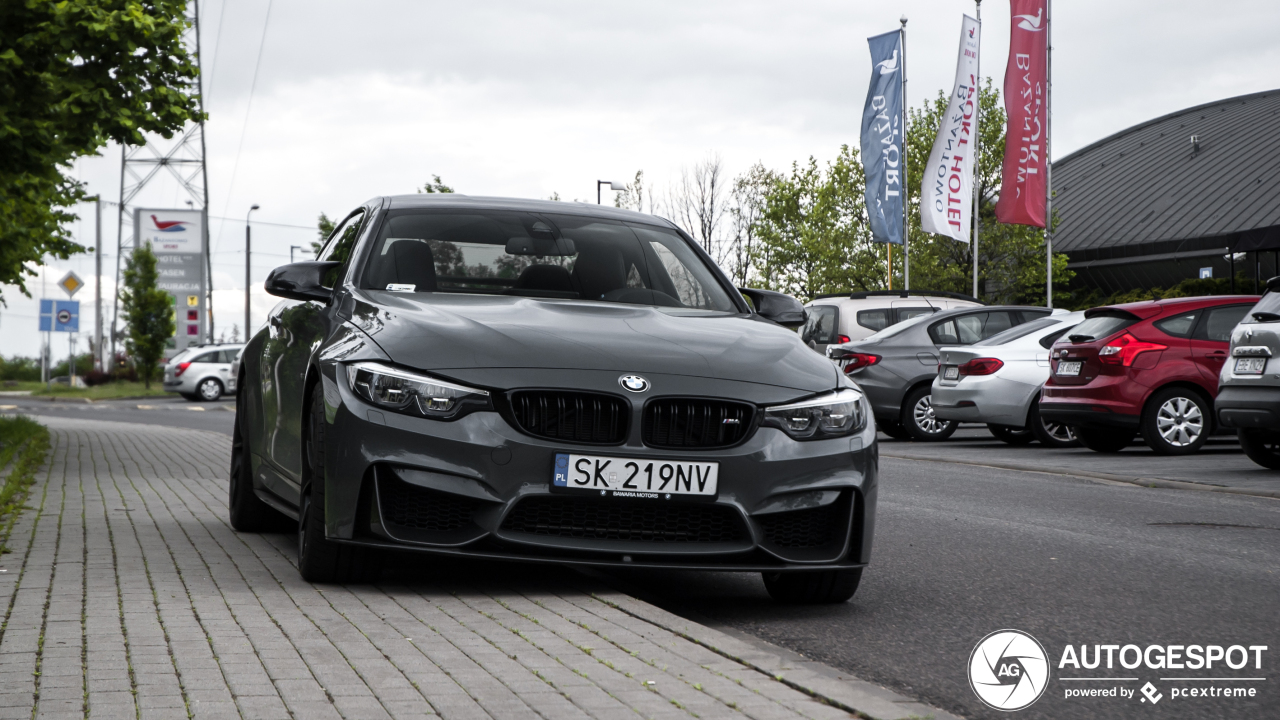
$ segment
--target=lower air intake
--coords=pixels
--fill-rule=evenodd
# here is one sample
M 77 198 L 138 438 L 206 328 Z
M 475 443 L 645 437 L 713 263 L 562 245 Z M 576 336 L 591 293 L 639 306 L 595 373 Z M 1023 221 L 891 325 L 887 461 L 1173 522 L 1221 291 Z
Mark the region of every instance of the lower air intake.
M 754 518 L 760 526 L 767 541 L 777 547 L 792 549 L 823 547 L 838 539 L 837 522 L 840 514 L 837 509 L 838 503 L 833 503 L 821 507 L 762 515 Z
M 673 504 L 665 502 L 626 502 L 553 496 L 541 496 L 522 499 L 501 524 L 504 531 L 545 536 L 651 543 L 740 543 L 747 540 L 747 533 L 740 515 L 731 508 L 710 504 Z

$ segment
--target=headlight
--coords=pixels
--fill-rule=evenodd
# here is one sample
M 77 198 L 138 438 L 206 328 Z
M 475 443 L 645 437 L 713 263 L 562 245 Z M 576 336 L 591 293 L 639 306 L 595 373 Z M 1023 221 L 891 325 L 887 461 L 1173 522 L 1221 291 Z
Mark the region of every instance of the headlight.
M 346 366 L 347 378 L 352 391 L 370 403 L 392 411 L 438 419 L 453 419 L 469 411 L 490 408 L 490 397 L 487 391 L 466 387 L 374 362 L 359 362 Z
M 862 392 L 852 389 L 841 390 L 797 403 L 765 408 L 763 425 L 778 428 L 797 440 L 819 439 L 849 435 L 862 429 L 865 423 Z

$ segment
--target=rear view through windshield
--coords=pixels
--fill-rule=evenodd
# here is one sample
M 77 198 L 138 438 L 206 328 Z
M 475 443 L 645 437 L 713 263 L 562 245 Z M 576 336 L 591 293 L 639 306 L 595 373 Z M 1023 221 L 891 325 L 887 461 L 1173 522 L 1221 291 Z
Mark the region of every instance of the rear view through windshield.
M 655 226 L 571 215 L 506 211 L 409 212 L 393 213 L 383 225 L 364 274 L 363 288 L 389 291 L 496 294 L 555 299 L 574 299 L 732 312 L 738 310 L 709 269 L 675 231 Z

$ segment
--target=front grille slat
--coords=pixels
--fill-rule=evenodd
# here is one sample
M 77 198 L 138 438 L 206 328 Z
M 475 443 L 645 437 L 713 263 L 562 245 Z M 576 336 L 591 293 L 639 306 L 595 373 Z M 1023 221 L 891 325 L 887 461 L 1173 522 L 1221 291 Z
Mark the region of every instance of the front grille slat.
M 699 449 L 727 447 L 742 441 L 751 430 L 754 408 L 744 403 L 714 399 L 694 398 L 659 398 L 649 402 L 645 407 L 642 429 L 643 441 L 648 446 L 662 448 L 688 448 Z
M 511 394 L 511 408 L 518 428 L 529 435 L 563 441 L 588 444 L 620 444 L 626 437 L 625 413 L 627 405 L 621 398 L 600 394 L 555 390 L 523 390 Z
M 646 543 L 743 543 L 748 537 L 740 515 L 731 508 L 712 504 L 675 504 L 663 502 L 623 502 L 559 496 L 538 496 L 522 499 L 504 520 L 501 527 L 504 531 L 554 537 L 611 540 Z

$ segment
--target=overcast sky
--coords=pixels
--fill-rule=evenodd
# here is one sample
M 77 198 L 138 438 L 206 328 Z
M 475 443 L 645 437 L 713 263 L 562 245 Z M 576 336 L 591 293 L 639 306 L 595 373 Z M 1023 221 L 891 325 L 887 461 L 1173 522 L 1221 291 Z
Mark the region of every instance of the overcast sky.
M 947 87 L 953 78 L 962 13 L 975 14 L 974 3 L 942 0 L 757 2 L 752 0 L 620 4 L 604 2 L 468 2 L 285 0 L 207 0 L 201 2 L 211 214 L 212 220 L 216 320 L 220 329 L 243 324 L 244 214 L 253 202 L 263 206 L 254 219 L 279 225 L 255 225 L 253 324 L 260 325 L 274 301 L 260 290 L 266 273 L 313 239 L 317 214 L 341 215 L 372 195 L 412 192 L 436 173 L 461 193 L 595 201 L 595 180 L 628 180 L 641 168 L 658 185 L 713 151 L 734 175 L 758 160 L 777 170 L 810 156 L 832 159 L 842 143 L 855 144 L 870 71 L 866 37 L 895 29 L 907 15 L 908 100 L 913 107 Z M 1056 3 L 1053 33 L 1053 153 L 1055 159 L 1132 125 L 1194 104 L 1280 87 L 1280 3 L 1245 0 L 1213 3 L 1076 0 Z M 6 286 L 7 308 L 0 308 L 0 354 L 38 355 L 37 305 Z M 989 1 L 983 7 L 982 72 L 1002 86 L 1009 34 L 1009 4 Z M 74 167 L 91 192 L 119 198 L 120 148 L 110 147 Z M 80 294 L 83 329 L 92 330 L 93 259 L 91 254 L 45 267 L 47 297 L 65 297 L 52 283 L 73 269 L 90 283 Z M 115 264 L 115 208 L 104 206 L 104 302 L 109 316 Z M 154 207 L 186 207 L 175 183 L 156 184 L 139 202 Z M 93 207 L 84 207 L 75 231 L 82 244 L 93 245 Z M 53 356 L 66 356 L 67 338 L 57 337 Z M 43 284 L 38 277 L 29 287 L 38 298 Z

